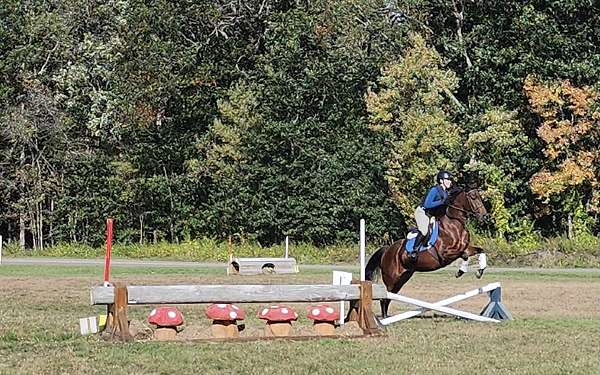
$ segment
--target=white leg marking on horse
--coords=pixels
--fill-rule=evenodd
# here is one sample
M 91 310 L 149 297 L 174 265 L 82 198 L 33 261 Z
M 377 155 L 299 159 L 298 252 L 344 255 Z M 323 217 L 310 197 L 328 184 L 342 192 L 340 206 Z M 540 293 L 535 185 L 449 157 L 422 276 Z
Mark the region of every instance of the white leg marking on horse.
M 469 260 L 467 259 L 465 260 L 463 259 L 461 264 L 459 268 L 460 270 L 461 271 L 466 273 L 468 270 Z
M 487 256 L 485 253 L 481 253 L 478 255 L 479 265 L 479 269 L 485 269 L 487 266 Z

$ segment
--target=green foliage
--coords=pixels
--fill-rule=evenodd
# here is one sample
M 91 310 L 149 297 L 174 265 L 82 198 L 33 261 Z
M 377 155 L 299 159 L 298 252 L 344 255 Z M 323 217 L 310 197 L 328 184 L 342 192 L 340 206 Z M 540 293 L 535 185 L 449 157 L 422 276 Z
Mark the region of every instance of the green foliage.
M 366 98 L 371 128 L 376 132 L 382 133 L 387 145 L 386 178 L 394 198 L 406 220 L 410 217 L 419 200 L 432 183 L 432 178 L 439 169 L 455 169 L 453 162 L 459 149 L 460 141 L 460 130 L 450 119 L 454 111 L 452 100 L 452 92 L 457 84 L 457 79 L 451 70 L 445 69 L 441 56 L 432 48 L 427 46 L 424 39 L 414 34 L 412 41 L 412 45 L 398 62 L 389 65 L 384 68 L 378 82 L 377 91 L 369 91 Z
M 571 239 L 564 237 L 543 238 L 533 231 L 531 222 L 523 222 L 515 229 L 516 235 L 514 242 L 504 238 L 483 236 L 476 232 L 472 232 L 473 243 L 486 249 L 491 262 L 495 265 L 558 267 L 566 266 L 575 267 L 599 267 L 598 253 L 600 246 L 600 238 L 589 234 L 581 235 Z M 113 258 L 220 262 L 224 264 L 228 259 L 228 247 L 226 242 L 210 238 L 203 238 L 192 241 L 175 244 L 164 241 L 154 244 L 132 244 L 128 245 L 114 244 L 112 250 Z M 317 246 L 303 242 L 291 242 L 289 248 L 290 256 L 294 257 L 299 264 L 338 264 L 355 265 L 359 263 L 357 243 Z M 45 256 L 71 258 L 103 258 L 105 254 L 105 247 L 93 247 L 80 244 L 59 244 L 35 251 L 21 249 L 16 242 L 4 246 L 3 255 L 8 257 L 37 256 Z M 284 257 L 284 244 L 276 244 L 266 247 L 252 241 L 234 242 L 232 249 L 235 257 Z M 366 254 L 374 253 L 378 248 L 369 247 Z
M 78 0 L 39 2 L 8 0 L 0 4 L 0 212 L 0 235 L 16 242 L 22 235 L 26 247 L 38 250 L 53 244 L 72 243 L 99 246 L 103 243 L 106 217 L 115 218 L 115 240 L 133 254 L 150 242 L 192 243 L 200 238 L 222 239 L 231 234 L 266 246 L 281 242 L 286 234 L 309 244 L 354 243 L 359 219 L 366 218 L 373 244 L 399 237 L 437 168 L 449 168 L 461 176 L 478 175 L 492 207 L 493 224 L 476 228 L 513 241 L 523 237 L 518 223 L 535 218 L 533 232 L 551 236 L 564 229 L 570 213 L 576 237 L 598 234 L 598 194 L 590 178 L 573 194 L 552 194 L 550 205 L 537 205 L 527 183 L 541 172 L 572 169 L 541 161 L 547 138 L 534 136 L 541 122 L 522 87 L 528 74 L 544 83 L 568 80 L 571 94 L 598 83 L 600 56 L 593 43 L 600 14 L 597 4 L 568 1 L 463 2 L 419 0 L 398 3 L 373 0 L 245 2 L 242 7 L 226 1 L 129 1 L 94 3 Z M 590 131 L 577 147 L 593 150 L 598 141 L 597 131 Z M 597 124 L 597 103 L 592 103 L 586 122 Z M 593 167 L 600 164 L 582 154 L 577 160 Z M 552 183 L 564 186 L 566 173 Z M 307 259 L 317 259 L 317 250 L 308 251 Z M 578 169 L 593 175 L 597 168 Z M 325 257 L 338 260 L 337 250 Z
M 198 143 L 199 158 L 189 164 L 193 178 L 210 184 L 209 208 L 211 229 L 221 235 L 232 234 L 248 236 L 266 244 L 280 241 L 285 234 L 316 243 L 323 244 L 356 239 L 356 225 L 360 218 L 366 218 L 374 232 L 380 235 L 396 229 L 389 226 L 395 217 L 381 187 L 384 183 L 382 174 L 380 138 L 370 132 L 362 119 L 366 113 L 359 88 L 366 87 L 366 78 L 374 75 L 378 69 L 377 56 L 347 62 L 349 52 L 363 53 L 366 46 L 349 42 L 353 37 L 362 38 L 355 22 L 343 26 L 345 31 L 357 31 L 351 35 L 344 35 L 337 20 L 321 20 L 317 10 L 294 9 L 278 15 L 268 27 L 264 42 L 265 53 L 258 58 L 260 68 L 230 87 L 223 99 L 218 101 L 219 116 Z M 343 40 L 333 38 L 338 33 Z
M 497 235 L 501 237 L 512 232 L 511 227 L 518 221 L 510 218 L 523 217 L 514 203 L 506 200 L 506 196 L 524 196 L 523 187 L 522 160 L 530 149 L 526 134 L 517 117 L 516 112 L 507 111 L 501 108 L 492 108 L 477 117 L 477 127 L 482 129 L 469 134 L 466 144 L 466 149 L 470 158 L 467 164 L 463 166 L 465 172 L 477 176 L 482 183 L 481 188 L 485 189 L 485 196 L 491 206 L 491 215 Z

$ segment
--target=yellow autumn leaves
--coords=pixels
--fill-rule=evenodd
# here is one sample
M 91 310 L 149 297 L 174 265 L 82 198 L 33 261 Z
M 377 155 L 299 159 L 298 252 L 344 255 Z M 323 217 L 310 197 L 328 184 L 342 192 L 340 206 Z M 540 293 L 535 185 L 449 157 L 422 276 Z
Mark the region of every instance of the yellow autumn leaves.
M 588 200 L 586 210 L 593 212 L 600 212 L 600 196 L 598 192 L 600 173 L 600 144 L 600 124 L 599 93 L 591 87 L 577 88 L 568 81 L 557 83 L 540 82 L 531 76 L 525 80 L 524 89 L 533 112 L 539 116 L 541 123 L 537 130 L 538 135 L 544 143 L 543 153 L 547 157 L 541 170 L 532 176 L 530 183 L 532 191 L 546 202 L 551 196 L 563 193 L 568 189 L 591 189 L 591 196 Z

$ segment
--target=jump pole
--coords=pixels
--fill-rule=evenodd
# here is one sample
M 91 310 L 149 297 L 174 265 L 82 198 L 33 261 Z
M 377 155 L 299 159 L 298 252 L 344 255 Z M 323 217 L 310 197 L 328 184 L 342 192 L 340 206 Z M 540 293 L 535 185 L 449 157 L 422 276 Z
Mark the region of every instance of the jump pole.
M 107 287 L 110 285 L 109 278 L 110 280 L 110 270 L 111 250 L 112 246 L 113 228 L 113 221 L 112 217 L 107 219 L 106 242 L 105 267 L 104 268 L 104 286 Z
M 365 246 L 366 242 L 365 235 L 365 220 L 361 218 L 360 223 L 360 279 L 361 281 L 365 281 Z
M 491 292 L 502 286 L 499 282 L 494 282 L 496 283 L 491 283 L 483 287 L 471 290 L 455 296 L 433 303 L 437 307 L 444 307 L 452 304 L 487 292 Z M 393 316 L 380 320 L 381 325 L 387 325 L 419 315 L 423 313 L 429 309 L 425 308 L 420 308 L 420 309 L 409 311 Z

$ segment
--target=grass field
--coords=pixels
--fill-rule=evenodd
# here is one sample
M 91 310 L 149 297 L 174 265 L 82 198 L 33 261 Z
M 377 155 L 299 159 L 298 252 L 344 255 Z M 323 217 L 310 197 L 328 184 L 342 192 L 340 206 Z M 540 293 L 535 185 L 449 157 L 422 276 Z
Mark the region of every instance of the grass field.
M 100 281 L 102 270 L 97 267 L 23 266 L 1 265 L 0 270 L 0 374 L 169 374 L 173 373 L 246 374 L 290 373 L 299 374 L 382 374 L 386 373 L 487 374 L 594 374 L 599 372 L 599 272 L 527 273 L 518 272 L 488 273 L 483 280 L 476 280 L 472 273 L 459 280 L 454 279 L 450 269 L 435 273 L 416 275 L 402 292 L 408 296 L 433 301 L 495 281 L 502 281 L 504 301 L 516 320 L 496 325 L 462 321 L 429 313 L 424 317 L 392 325 L 383 338 L 295 341 L 282 340 L 235 343 L 207 343 L 189 342 L 161 343 L 149 341 L 126 344 L 104 342 L 97 336 L 79 336 L 78 318 L 103 313 L 102 308 L 89 306 L 89 289 Z M 113 279 L 126 281 L 131 284 L 218 283 L 330 283 L 331 274 L 326 270 L 305 270 L 294 276 L 227 277 L 218 269 L 118 267 L 113 269 Z M 204 305 L 180 306 L 186 318 L 186 329 L 181 333 L 189 337 L 205 334 L 209 324 L 203 313 Z M 259 334 L 264 323 L 255 317 L 260 305 L 244 305 L 248 316 L 244 335 Z M 150 306 L 130 307 L 130 317 L 136 326 L 143 327 Z M 480 296 L 454 306 L 477 313 L 486 303 L 486 296 Z M 292 304 L 302 316 L 295 327 L 297 333 L 308 332 L 311 323 L 305 316 L 303 304 Z M 403 310 L 409 307 L 392 303 L 393 311 Z

